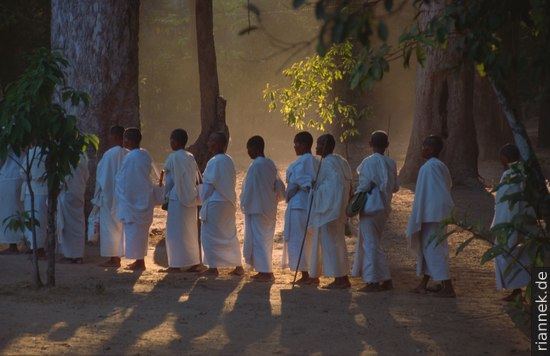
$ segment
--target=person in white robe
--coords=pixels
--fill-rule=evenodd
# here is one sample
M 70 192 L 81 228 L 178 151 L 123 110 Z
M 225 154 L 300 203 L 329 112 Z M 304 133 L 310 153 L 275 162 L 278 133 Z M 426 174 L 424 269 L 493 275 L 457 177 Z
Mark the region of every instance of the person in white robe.
M 165 194 L 168 199 L 168 211 L 166 227 L 166 246 L 169 268 L 160 271 L 167 272 L 179 272 L 183 269 L 189 272 L 200 272 L 204 267 L 201 263 L 200 246 L 198 236 L 197 213 L 197 180 L 199 173 L 196 161 L 193 155 L 184 149 L 188 139 L 187 131 L 181 129 L 175 129 L 170 135 L 170 145 L 173 151 L 168 157 L 165 164 Z
M 445 233 L 445 228 L 440 226 L 440 221 L 451 213 L 454 207 L 454 203 L 451 194 L 452 179 L 447 166 L 438 158 L 443 146 L 443 141 L 439 136 L 431 135 L 424 140 L 422 150 L 423 157 L 427 160 L 420 169 L 416 185 L 413 206 L 409 219 L 406 231 L 406 235 L 409 246 L 417 254 L 417 264 L 416 271 L 418 276 L 424 275 L 422 281 L 412 292 L 424 294 L 428 291 L 435 291 L 435 296 L 442 297 L 456 297 L 450 277 L 449 266 L 449 246 L 446 238 L 440 239 Z M 439 288 L 432 289 L 427 286 L 430 279 L 442 282 Z
M 225 153 L 228 142 L 227 138 L 223 132 L 213 132 L 208 139 L 208 145 L 210 152 L 213 156 L 208 162 L 203 175 L 203 189 L 201 193 L 202 206 L 200 211 L 201 227 L 201 237 L 204 254 L 204 263 L 210 268 L 202 273 L 213 275 L 218 275 L 218 268 L 229 267 L 236 267 L 229 273 L 240 276 L 244 275 L 240 246 L 237 236 L 235 217 L 236 201 L 236 172 L 232 158 Z
M 99 229 L 100 255 L 104 257 L 109 257 L 109 259 L 99 265 L 103 267 L 112 267 L 116 268 L 121 266 L 121 257 L 123 257 L 125 248 L 122 222 L 117 218 L 116 213 L 117 202 L 115 191 L 115 182 L 116 176 L 120 169 L 123 160 L 128 151 L 123 145 L 123 141 L 124 127 L 116 125 L 110 128 L 109 143 L 110 147 L 103 155 L 97 166 L 95 192 L 92 202 L 99 210 Z
M 272 160 L 265 157 L 264 151 L 265 143 L 261 136 L 252 136 L 247 143 L 247 151 L 249 156 L 253 161 L 249 167 L 242 186 L 240 201 L 240 207 L 245 217 L 244 230 L 243 256 L 246 263 L 259 273 L 250 277 L 257 281 L 270 282 L 274 281 L 272 258 L 277 209 L 278 202 L 283 199 L 285 192 L 284 185 L 278 175 L 276 166 Z
M 282 258 L 282 268 L 288 268 L 293 271 L 297 270 L 301 272 L 301 278 L 296 282 L 300 284 L 310 283 L 309 270 L 311 258 L 313 235 L 313 229 L 307 227 L 307 215 L 310 208 L 309 203 L 309 195 L 315 181 L 319 165 L 318 159 L 312 155 L 311 150 L 313 143 L 313 138 L 310 133 L 304 131 L 295 135 L 294 142 L 294 148 L 295 152 L 298 157 L 294 162 L 290 164 L 286 171 L 286 176 L 287 188 L 286 195 L 287 207 L 285 213 L 285 219 L 284 236 Z M 319 282 L 314 280 L 314 284 Z
M 30 192 L 27 185 L 25 172 L 27 168 L 30 173 L 30 184 L 34 197 L 34 204 L 35 218 L 38 222 L 40 226 L 35 226 L 36 232 L 36 247 L 32 238 L 32 231 L 28 230 L 25 231 L 25 239 L 29 244 L 32 251 L 36 248 L 39 257 L 45 257 L 45 246 L 47 235 L 47 210 L 48 188 L 45 176 L 45 163 L 46 156 L 42 154 L 40 147 L 34 146 L 29 149 L 23 159 L 22 169 L 20 173 L 23 181 L 22 185 L 21 194 L 24 205 L 24 209 L 28 212 L 32 211 L 32 205 Z
M 20 173 L 21 165 L 21 157 L 18 156 L 9 148 L 7 157 L 0 169 L 0 202 L 2 202 L 0 205 L 0 243 L 5 244 L 9 244 L 8 248 L 0 252 L 0 254 L 19 254 L 18 244 L 23 243 L 24 233 L 20 231 L 16 231 L 9 229 L 4 221 L 15 215 L 23 210 L 23 205 L 21 201 L 21 189 L 22 181 Z
M 140 148 L 141 134 L 138 128 L 127 128 L 124 133 L 124 145 L 129 151 L 124 158 L 119 172 L 116 177 L 115 189 L 117 200 L 117 217 L 123 224 L 123 229 L 125 237 L 125 258 L 136 260 L 125 268 L 129 270 L 142 270 L 146 269 L 144 258 L 147 254 L 149 229 L 152 223 L 154 206 L 161 203 L 156 198 L 155 185 L 153 181 L 154 171 L 152 158 L 147 150 Z
M 355 192 L 371 192 L 371 194 L 379 194 L 383 206 L 382 210 L 367 214 L 363 211 L 360 212 L 359 226 L 355 257 L 351 276 L 361 277 L 367 285 L 359 290 L 367 292 L 385 291 L 393 288 L 390 271 L 384 251 L 381 244 L 384 227 L 391 211 L 391 203 L 393 195 L 399 188 L 397 182 L 397 170 L 395 161 L 389 157 L 385 156 L 384 153 L 389 144 L 387 133 L 381 131 L 374 131 L 371 137 L 369 144 L 372 149 L 373 154 L 364 159 L 358 167 L 359 184 Z
M 495 244 L 502 244 L 506 250 L 506 252 L 495 257 L 495 273 L 497 289 L 505 289 L 512 290 L 512 293 L 504 298 L 505 301 L 514 301 L 517 297 L 521 297 L 522 293 L 521 289 L 529 285 L 531 278 L 529 272 L 532 262 L 525 250 L 519 257 L 520 249 L 521 235 L 516 231 L 507 235 L 495 237 Z M 531 211 L 525 207 L 525 202 L 517 202 L 511 205 L 509 201 L 502 200 L 504 197 L 522 192 L 523 186 L 519 183 L 504 183 L 512 179 L 515 174 L 512 165 L 516 164 L 521 160 L 519 149 L 514 144 L 507 144 L 500 150 L 500 157 L 504 170 L 500 182 L 502 184 L 496 192 L 495 203 L 495 212 L 491 227 L 505 223 L 510 223 L 514 217 L 519 214 L 527 214 Z
M 59 246 L 59 250 L 64 256 L 66 262 L 79 264 L 83 263 L 86 235 L 85 237 L 86 223 L 84 211 L 84 202 L 86 187 L 86 183 L 89 177 L 88 162 L 88 157 L 83 153 L 77 167 L 71 169 L 71 174 L 65 178 L 65 184 L 58 197 L 57 216 L 57 231 Z
M 349 198 L 351 186 L 351 170 L 347 161 L 341 156 L 333 153 L 335 146 L 335 141 L 333 136 L 329 134 L 324 134 L 317 139 L 316 154 L 322 157 L 318 178 L 313 194 L 313 199 L 310 225 L 314 227 L 314 237 L 312 245 L 312 259 L 309 274 L 311 278 L 319 278 L 322 273 L 326 277 L 331 277 L 335 280 L 322 288 L 328 289 L 345 289 L 351 286 L 348 276 L 349 268 L 345 238 L 345 226 L 347 219 L 345 211 Z

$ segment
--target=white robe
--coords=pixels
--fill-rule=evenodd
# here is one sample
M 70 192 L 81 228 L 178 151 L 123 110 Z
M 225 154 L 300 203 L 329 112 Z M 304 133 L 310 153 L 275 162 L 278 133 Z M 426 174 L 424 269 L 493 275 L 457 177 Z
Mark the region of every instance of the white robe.
M 414 201 L 407 227 L 406 234 L 409 245 L 417 254 L 417 275 L 427 274 L 435 280 L 449 280 L 449 274 L 449 253 L 448 244 L 446 239 L 438 244 L 434 236 L 445 232 L 438 230 L 437 225 L 441 220 L 450 214 L 454 206 L 451 194 L 452 179 L 449 170 L 443 162 L 436 158 L 430 158 L 420 169 L 416 185 Z
M 60 193 L 58 198 L 57 221 L 57 232 L 60 251 L 67 258 L 81 258 L 84 256 L 86 224 L 84 212 L 84 198 L 86 187 L 86 183 L 89 177 L 88 162 L 87 156 L 83 154 L 76 169 L 72 167 L 72 175 L 67 177 L 65 187 Z
M 203 175 L 204 187 L 201 198 L 203 204 L 200 213 L 200 218 L 202 222 L 201 233 L 204 255 L 204 263 L 211 268 L 242 266 L 241 252 L 236 230 L 235 215 L 236 195 L 235 191 L 236 183 L 236 171 L 231 157 L 225 154 L 217 154 L 209 160 Z
M 285 217 L 284 240 L 283 244 L 282 263 L 282 268 L 290 268 L 291 270 L 308 271 L 310 265 L 311 257 L 313 234 L 313 228 L 308 228 L 306 233 L 306 223 L 309 206 L 309 195 L 318 170 L 319 162 L 312 154 L 307 153 L 298 157 L 287 169 L 286 174 L 287 190 L 295 190 L 296 192 L 288 201 Z M 301 259 L 299 257 L 305 232 L 305 239 Z M 297 266 L 299 258 L 301 265 Z
M 278 175 L 276 167 L 272 160 L 262 157 L 257 157 L 249 167 L 245 178 L 243 182 L 240 199 L 240 206 L 242 211 L 245 215 L 245 228 L 243 248 L 243 255 L 245 262 L 254 268 L 257 272 L 270 273 L 273 271 L 272 260 L 273 240 L 275 229 L 277 206 L 278 201 L 282 199 L 284 195 L 284 186 Z M 278 187 L 283 187 L 283 189 L 278 191 Z
M 29 149 L 28 153 L 23 158 L 23 167 L 27 168 L 27 162 L 33 161 L 30 167 L 31 183 L 31 188 L 34 194 L 34 198 L 35 217 L 41 226 L 36 226 L 36 232 L 37 248 L 44 248 L 47 235 L 47 205 L 48 191 L 47 182 L 45 179 L 45 157 L 40 157 L 40 147 L 34 147 Z M 31 198 L 28 189 L 25 176 L 22 171 L 21 174 L 23 180 L 21 194 L 24 200 L 24 207 L 25 211 L 32 211 Z M 25 238 L 28 242 L 31 248 L 34 249 L 34 245 L 32 239 L 32 231 L 26 229 L 25 234 Z
M 200 263 L 200 247 L 198 237 L 197 212 L 197 197 L 196 178 L 198 174 L 198 168 L 194 156 L 185 150 L 181 149 L 170 154 L 165 164 L 166 179 L 165 190 L 167 196 L 169 200 L 167 221 L 166 226 L 166 247 L 169 267 L 178 268 L 190 267 Z
M 152 164 L 152 159 L 149 153 L 143 149 L 135 149 L 128 152 L 124 158 L 120 170 L 117 175 L 115 188 L 117 200 L 117 218 L 122 221 L 126 242 L 126 249 L 125 254 L 127 259 L 143 259 L 147 254 L 149 228 L 153 220 L 153 210 L 155 205 L 154 190 L 154 185 L 151 177 L 153 169 Z
M 375 152 L 374 154 L 364 159 L 358 167 L 357 172 L 359 176 L 359 184 L 356 191 L 359 192 L 366 191 L 372 181 L 379 189 L 385 209 L 385 210 L 372 215 L 360 214 L 358 237 L 354 262 L 352 272 L 352 276 L 357 277 L 362 276 L 363 280 L 368 283 L 373 283 L 385 281 L 391 279 L 390 273 L 385 254 L 381 245 L 381 241 L 384 227 L 391 210 L 391 204 L 393 193 L 398 191 L 396 162 L 390 158 Z
M 120 169 L 124 157 L 128 152 L 128 150 L 119 146 L 114 146 L 105 152 L 97 167 L 95 193 L 92 203 L 99 208 L 99 225 L 100 255 L 106 257 L 120 257 L 124 256 L 125 247 L 122 223 L 116 216 L 116 205 L 115 182 L 116 176 Z
M 514 266 L 507 274 L 505 271 L 519 253 L 519 249 L 512 249 L 518 242 L 518 233 L 514 231 L 508 238 L 508 246 L 511 250 L 512 256 L 503 254 L 495 257 L 495 272 L 497 289 L 517 289 L 525 287 L 529 284 L 531 279 L 529 274 L 525 269 L 518 265 Z M 526 213 L 525 202 L 518 202 L 511 206 L 508 201 L 501 201 L 505 196 L 521 192 L 522 188 L 520 184 L 515 183 L 503 185 L 498 189 L 495 199 L 495 212 L 491 227 L 503 223 L 507 223 L 511 222 L 514 216 L 518 214 Z M 525 267 L 531 266 L 532 262 L 528 255 L 528 251 L 524 251 L 518 261 Z M 501 183 L 505 181 L 507 177 L 513 174 L 512 168 L 504 172 L 501 178 Z
M 23 242 L 24 233 L 20 231 L 14 231 L 6 228 L 7 224 L 4 224 L 4 220 L 8 219 L 24 209 L 20 198 L 21 196 L 21 188 L 22 180 L 20 174 L 20 166 L 21 158 L 16 156 L 10 149 L 7 158 L 0 170 L 0 243 L 9 244 L 17 244 Z
M 329 154 L 322 160 L 316 187 L 313 193 L 313 200 L 310 226 L 314 227 L 314 237 L 312 245 L 312 259 L 310 269 L 310 274 L 313 278 L 318 277 L 322 274 L 327 277 L 341 277 L 347 275 L 349 271 L 349 265 L 345 240 L 345 225 L 347 218 L 345 211 L 348 202 L 351 185 L 351 170 L 346 160 L 341 156 L 334 154 Z

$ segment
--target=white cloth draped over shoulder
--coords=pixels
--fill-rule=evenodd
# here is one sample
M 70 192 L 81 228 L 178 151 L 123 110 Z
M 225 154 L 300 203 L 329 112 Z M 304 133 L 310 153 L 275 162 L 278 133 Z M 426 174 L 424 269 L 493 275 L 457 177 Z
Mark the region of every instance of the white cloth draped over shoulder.
M 80 161 L 76 168 L 71 168 L 71 175 L 67 176 L 65 180 L 65 186 L 61 191 L 58 198 L 57 221 L 57 234 L 61 251 L 66 258 L 81 258 L 84 256 L 86 223 L 84 212 L 84 198 L 86 187 L 86 183 L 89 177 L 88 162 L 88 157 L 82 153 Z
M 278 176 L 277 169 L 273 161 L 264 157 L 256 157 L 249 167 L 243 183 L 240 199 L 240 207 L 245 216 L 245 230 L 243 248 L 243 256 L 246 263 L 253 267 L 256 271 L 266 273 L 271 273 L 273 269 L 272 264 L 272 253 L 278 201 L 284 197 L 284 185 Z
M 23 205 L 21 202 L 21 189 L 22 181 L 20 173 L 21 158 L 19 157 L 10 149 L 7 157 L 0 169 L 0 243 L 11 244 L 16 244 L 22 242 L 23 238 L 23 233 L 19 231 L 14 231 L 6 228 L 6 225 L 3 224 L 4 220 L 14 215 L 23 210 Z
M 194 266 L 200 263 L 200 249 L 198 237 L 198 232 L 196 202 L 197 195 L 196 180 L 198 173 L 198 168 L 194 156 L 190 153 L 182 149 L 170 153 L 165 163 L 166 180 L 165 193 L 169 199 L 168 212 L 166 227 L 166 247 L 169 267 L 176 268 L 182 268 Z
M 36 232 L 37 248 L 44 248 L 47 234 L 47 203 L 48 191 L 47 182 L 45 178 L 45 157 L 41 153 L 41 148 L 36 146 L 29 149 L 23 158 L 23 167 L 26 169 L 29 164 L 30 168 L 31 187 L 33 191 L 35 200 L 34 203 L 35 217 L 38 221 L 40 225 L 36 227 Z M 31 211 L 31 200 L 26 181 L 25 173 L 21 170 L 21 176 L 23 180 L 21 195 L 24 201 L 24 207 L 25 211 Z M 35 249 L 32 239 L 32 232 L 26 229 L 25 234 L 25 239 L 30 243 L 31 249 Z
M 286 172 L 287 192 L 292 191 L 293 195 L 287 194 L 287 208 L 285 214 L 284 243 L 283 243 L 282 264 L 283 268 L 289 268 L 293 270 L 308 271 L 310 265 L 313 234 L 313 229 L 306 226 L 309 197 L 313 183 L 316 178 L 317 172 L 319 165 L 319 160 L 309 152 L 298 157 L 294 162 L 289 165 Z M 305 233 L 305 240 L 301 258 L 299 258 L 303 238 Z M 297 267 L 298 259 L 300 259 L 300 265 Z
M 419 170 L 415 191 L 413 206 L 409 219 L 406 231 L 407 240 L 411 249 L 418 252 L 422 247 L 418 240 L 419 235 L 422 227 L 422 223 L 430 223 L 439 222 L 444 218 L 449 215 L 454 207 L 454 203 L 451 196 L 452 179 L 449 171 L 445 164 L 440 160 L 436 158 L 429 158 Z
M 346 206 L 349 200 L 349 194 L 351 187 L 351 170 L 348 163 L 342 156 L 335 154 L 329 154 L 322 160 L 316 187 L 314 191 L 314 195 L 311 214 L 310 226 L 319 227 L 333 221 L 345 222 L 347 218 L 345 212 Z
M 349 271 L 349 263 L 347 257 L 347 249 L 345 241 L 345 223 L 347 219 L 345 212 L 351 187 L 351 170 L 346 160 L 337 154 L 329 154 L 321 162 L 316 188 L 313 192 L 313 198 L 310 226 L 314 226 L 314 235 L 312 245 L 312 259 L 309 273 L 311 277 L 319 277 L 321 273 L 327 277 L 341 277 L 347 275 Z
M 511 255 L 503 254 L 495 257 L 495 272 L 497 289 L 515 289 L 522 288 L 528 285 L 531 279 L 529 273 L 518 264 L 512 268 L 506 273 L 508 267 L 519 254 L 518 239 L 518 233 L 514 232 L 508 237 L 508 247 L 511 251 Z M 502 200 L 505 196 L 521 192 L 523 187 L 517 183 L 505 184 L 500 186 L 496 193 L 495 202 L 495 212 L 491 228 L 499 224 L 511 222 L 514 216 L 523 213 L 529 213 L 525 206 L 525 202 L 517 202 L 511 206 L 510 202 Z M 524 251 L 518 261 L 524 266 L 530 267 L 532 262 L 528 255 L 528 251 Z M 501 184 L 516 173 L 511 169 L 507 169 L 503 174 L 500 181 Z
M 204 263 L 211 268 L 241 266 L 241 252 L 236 230 L 235 219 L 236 191 L 236 171 L 231 157 L 225 154 L 217 154 L 209 160 L 203 175 L 204 187 L 201 198 L 203 204 L 199 215 L 202 221 L 201 232 L 204 254 Z
M 117 201 L 115 187 L 116 177 L 122 165 L 122 162 L 128 150 L 120 146 L 114 146 L 105 152 L 98 164 L 96 174 L 95 194 L 92 203 L 99 208 L 99 228 L 100 250 L 101 256 L 110 257 L 119 257 L 124 256 L 125 245 L 122 224 L 116 215 Z
M 381 195 L 385 211 L 381 211 L 373 215 L 360 215 L 360 219 L 355 257 L 352 272 L 352 276 L 361 276 L 365 282 L 370 283 L 382 282 L 391 279 L 390 273 L 385 254 L 382 248 L 381 241 L 383 234 L 383 230 L 391 210 L 391 204 L 393 193 L 397 192 L 399 188 L 397 181 L 397 170 L 395 161 L 392 159 L 379 153 L 374 153 L 363 160 L 356 170 L 359 175 L 359 184 L 355 192 L 360 192 L 367 191 L 372 182 L 377 186 Z
M 150 154 L 145 149 L 135 149 L 129 151 L 124 158 L 121 168 L 116 177 L 117 212 L 117 216 L 124 226 L 126 249 L 125 253 L 127 258 L 132 259 L 143 259 L 147 252 L 148 231 L 153 219 L 153 210 L 156 203 L 154 188 L 152 177 L 154 170 Z

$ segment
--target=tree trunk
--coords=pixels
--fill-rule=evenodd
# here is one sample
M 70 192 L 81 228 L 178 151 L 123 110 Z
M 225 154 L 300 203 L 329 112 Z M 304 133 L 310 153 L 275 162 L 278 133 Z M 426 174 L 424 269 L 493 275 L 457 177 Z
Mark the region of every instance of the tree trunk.
M 445 64 L 455 63 L 456 57 L 454 50 L 436 49 L 428 49 L 425 64 L 417 68 L 415 111 L 411 136 L 404 165 L 400 173 L 400 179 L 403 183 L 416 181 L 419 168 L 424 162 L 421 152 L 422 142 L 430 134 L 440 135 L 444 140 L 445 146 L 440 158 L 448 165 L 454 184 L 465 185 L 479 185 L 478 177 L 477 162 L 478 151 L 473 118 L 473 69 L 469 67 L 464 67 L 458 71 L 451 69 L 444 69 Z M 420 22 L 424 25 L 444 8 L 444 1 L 433 1 L 423 5 Z M 454 46 L 452 37 L 449 41 L 449 47 Z
M 217 70 L 215 46 L 213 30 L 213 13 L 212 0 L 196 0 L 195 3 L 196 28 L 200 87 L 201 109 L 201 133 L 195 142 L 189 147 L 189 151 L 193 153 L 201 170 L 204 170 L 209 157 L 207 142 L 208 138 L 212 132 L 222 131 L 229 135 L 229 131 L 225 119 L 225 114 L 226 100 L 219 95 L 219 87 Z
M 48 197 L 47 222 L 48 225 L 47 230 L 47 250 L 48 262 L 46 278 L 46 285 L 50 287 L 54 287 L 56 283 L 55 280 L 55 255 L 57 243 L 56 233 L 57 229 L 56 221 L 57 203 L 57 197 L 59 193 L 59 189 L 55 189 L 55 192 L 49 192 Z
M 86 197 L 88 202 L 92 196 L 95 185 L 95 173 L 98 159 L 107 148 L 109 130 L 112 125 L 121 125 L 125 127 L 140 127 L 138 87 L 138 60 L 139 0 L 82 0 L 78 1 L 52 0 L 52 31 L 51 36 L 52 48 L 60 49 L 71 65 L 66 71 L 67 85 L 90 94 L 91 100 L 89 107 L 81 113 L 79 127 L 83 131 L 95 134 L 100 138 L 99 155 L 90 154 L 90 176 Z M 91 207 L 87 206 L 87 212 Z
M 474 81 L 474 107 L 473 112 L 479 150 L 479 159 L 484 160 L 498 160 L 499 156 L 500 148 L 505 144 L 513 141 L 513 136 L 500 107 L 496 99 L 495 94 L 487 78 L 483 78 L 476 74 Z

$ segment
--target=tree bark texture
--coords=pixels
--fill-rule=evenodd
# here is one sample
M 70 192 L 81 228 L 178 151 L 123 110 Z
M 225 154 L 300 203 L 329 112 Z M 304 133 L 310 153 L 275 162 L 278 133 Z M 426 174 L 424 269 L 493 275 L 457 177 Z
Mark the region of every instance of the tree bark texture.
M 474 107 L 473 111 L 477 140 L 479 148 L 479 159 L 484 160 L 498 160 L 499 156 L 500 148 L 507 143 L 513 142 L 513 136 L 500 107 L 496 99 L 495 94 L 488 79 L 475 74 L 474 77 Z
M 139 0 L 82 0 L 76 1 L 52 0 L 52 27 L 51 36 L 52 48 L 60 49 L 71 65 L 67 70 L 67 85 L 91 95 L 90 106 L 80 114 L 81 120 L 78 127 L 83 131 L 96 134 L 100 140 L 98 156 L 89 153 L 91 178 L 88 182 L 87 201 L 91 198 L 95 184 L 95 172 L 98 160 L 108 148 L 108 138 L 110 126 L 121 125 L 125 127 L 140 127 L 138 87 L 138 60 Z
M 199 71 L 200 92 L 201 106 L 201 133 L 195 142 L 189 147 L 189 151 L 194 154 L 200 169 L 203 171 L 209 158 L 207 142 L 211 133 L 218 131 L 222 131 L 229 135 L 229 131 L 226 124 L 225 115 L 226 100 L 220 96 L 219 91 L 215 46 L 213 30 L 213 9 L 212 0 L 195 0 L 196 29 Z
M 419 168 L 424 162 L 421 152 L 422 142 L 428 135 L 433 134 L 441 136 L 445 143 L 443 151 L 440 157 L 448 166 L 452 176 L 454 184 L 463 185 L 479 185 L 477 163 L 478 151 L 473 116 L 473 69 L 469 67 L 464 67 L 459 70 L 445 69 L 445 66 L 456 61 L 456 53 L 451 49 L 435 49 L 428 49 L 424 65 L 417 67 L 415 110 L 411 135 L 404 165 L 400 172 L 400 181 L 405 182 L 412 182 L 416 181 Z M 422 12 L 420 21 L 423 26 L 435 15 L 442 11 L 444 5 L 444 1 L 434 1 L 423 5 L 426 11 Z M 454 46 L 452 37 L 449 42 L 449 47 Z
M 47 252 L 48 264 L 46 273 L 47 279 L 46 285 L 50 287 L 54 287 L 56 283 L 55 280 L 55 257 L 57 242 L 56 236 L 57 236 L 56 216 L 57 210 L 57 197 L 59 193 L 59 190 L 57 190 L 48 194 L 47 229 Z

